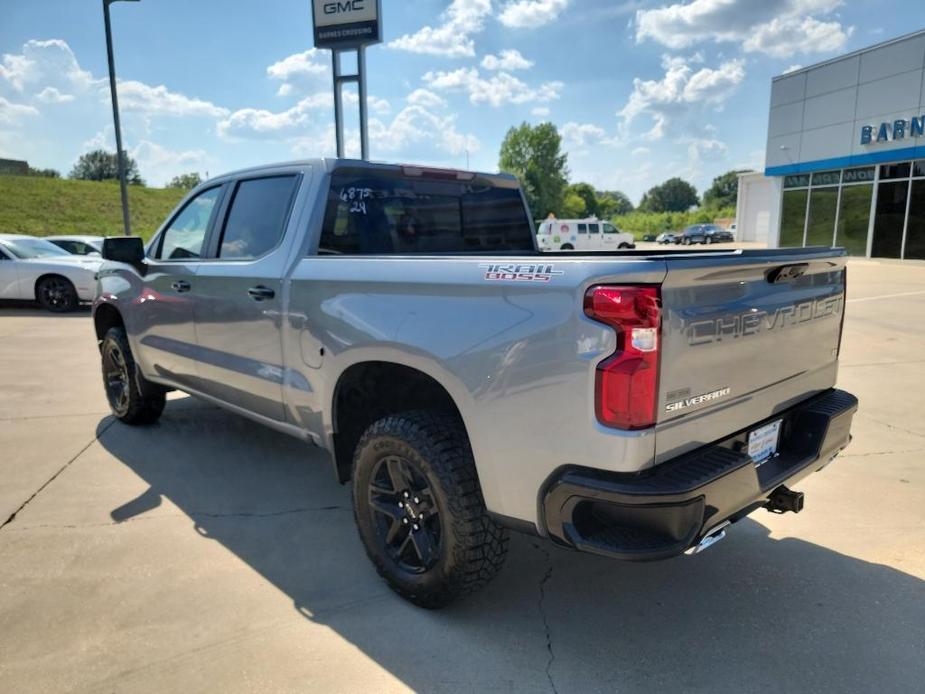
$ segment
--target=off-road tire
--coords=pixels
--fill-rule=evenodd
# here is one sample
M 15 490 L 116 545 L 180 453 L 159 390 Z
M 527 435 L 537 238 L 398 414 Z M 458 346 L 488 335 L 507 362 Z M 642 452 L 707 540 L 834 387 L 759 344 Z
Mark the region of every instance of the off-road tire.
M 504 561 L 509 539 L 506 531 L 488 516 L 477 476 L 472 452 L 463 425 L 456 416 L 420 411 L 412 411 L 382 418 L 372 424 L 362 436 L 356 448 L 353 461 L 352 488 L 354 514 L 361 540 L 378 573 L 397 594 L 419 606 L 431 609 L 440 608 L 485 586 L 499 571 Z M 403 459 L 429 488 L 425 493 L 430 495 L 437 511 L 432 521 L 439 529 L 439 542 L 435 543 L 434 562 L 429 568 L 407 569 L 394 555 L 395 549 L 387 544 L 381 525 L 391 523 L 389 516 L 373 510 L 371 499 L 381 478 L 374 476 L 388 460 Z
M 163 412 L 166 402 L 166 392 L 157 386 L 146 381 L 137 369 L 124 328 L 114 327 L 107 331 L 101 345 L 102 372 L 104 387 L 112 413 L 119 420 L 130 425 L 142 425 L 154 423 Z
M 36 285 L 35 290 L 36 300 L 46 310 L 56 313 L 64 313 L 71 312 L 77 309 L 79 302 L 77 292 L 72 282 L 66 278 L 58 275 L 50 275 L 42 278 Z

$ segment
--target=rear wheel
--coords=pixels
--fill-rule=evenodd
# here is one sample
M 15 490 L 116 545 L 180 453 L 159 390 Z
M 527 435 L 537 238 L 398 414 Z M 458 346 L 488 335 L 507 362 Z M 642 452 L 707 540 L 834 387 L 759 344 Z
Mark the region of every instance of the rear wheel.
M 76 309 L 78 304 L 78 296 L 73 284 L 64 277 L 55 275 L 42 278 L 36 287 L 36 300 L 47 310 L 58 313 L 70 312 Z
M 712 238 L 710 237 L 706 237 L 704 243 L 708 245 L 712 244 Z
M 132 425 L 152 423 L 158 419 L 166 405 L 166 393 L 144 379 L 138 371 L 124 329 L 120 327 L 113 327 L 106 333 L 101 347 L 102 373 L 107 399 L 114 416 L 124 423 Z
M 682 244 L 685 245 L 690 245 L 691 243 L 691 239 L 687 237 L 686 237 L 682 239 Z
M 618 249 L 629 249 L 630 247 L 631 246 L 627 243 L 624 242 L 619 244 Z
M 574 249 L 573 245 L 569 244 L 563 244 L 560 248 L 560 250 L 574 250 Z
M 355 451 L 352 484 L 355 520 L 367 553 L 379 573 L 395 592 L 416 605 L 428 608 L 439 608 L 486 585 L 501 568 L 506 554 L 508 539 L 506 532 L 487 515 L 470 448 L 463 426 L 456 417 L 416 411 L 382 418 L 370 426 L 363 435 Z

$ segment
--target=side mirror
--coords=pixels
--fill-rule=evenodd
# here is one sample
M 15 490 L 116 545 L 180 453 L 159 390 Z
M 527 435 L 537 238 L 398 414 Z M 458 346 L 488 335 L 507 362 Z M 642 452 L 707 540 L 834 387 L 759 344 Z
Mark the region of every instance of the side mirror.
M 127 237 L 109 237 L 104 239 L 102 257 L 105 259 L 134 265 L 144 260 L 144 248 L 143 241 L 140 237 L 134 236 Z
M 133 266 L 142 273 L 145 266 L 145 251 L 142 237 L 132 236 L 124 237 L 108 237 L 104 239 L 102 257 L 107 260 L 125 263 Z

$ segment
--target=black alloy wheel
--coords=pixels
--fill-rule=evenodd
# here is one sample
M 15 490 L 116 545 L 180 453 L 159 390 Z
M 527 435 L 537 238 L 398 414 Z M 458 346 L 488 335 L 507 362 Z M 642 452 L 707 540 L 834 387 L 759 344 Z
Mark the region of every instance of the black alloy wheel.
M 442 534 L 438 508 L 426 477 L 409 461 L 396 455 L 387 455 L 376 464 L 369 485 L 369 508 L 381 540 L 389 556 L 403 569 L 412 573 L 424 573 L 435 564 L 440 552 Z
M 52 312 L 61 313 L 72 311 L 77 307 L 78 299 L 75 288 L 71 282 L 64 277 L 56 276 L 51 276 L 43 279 L 36 288 L 36 297 L 43 308 Z
M 103 343 L 102 364 L 104 383 L 107 399 L 114 414 L 118 417 L 124 416 L 129 410 L 131 390 L 131 377 L 125 356 L 119 343 L 113 340 Z

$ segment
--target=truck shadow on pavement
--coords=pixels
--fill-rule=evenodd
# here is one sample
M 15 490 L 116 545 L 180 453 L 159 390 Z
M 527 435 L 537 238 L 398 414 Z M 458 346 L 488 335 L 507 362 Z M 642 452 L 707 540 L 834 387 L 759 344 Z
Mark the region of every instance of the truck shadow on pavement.
M 303 617 L 328 626 L 409 687 L 419 691 L 651 691 L 655 690 L 764 691 L 919 691 L 925 674 L 925 582 L 897 570 L 849 557 L 798 539 L 771 540 L 762 524 L 748 519 L 734 526 L 725 541 L 701 555 L 648 564 L 628 564 L 562 550 L 537 539 L 514 534 L 509 559 L 501 575 L 487 589 L 456 606 L 435 613 L 418 609 L 395 597 L 377 577 L 354 530 L 349 489 L 336 484 L 327 457 L 301 443 L 213 407 L 186 398 L 171 400 L 159 424 L 148 428 L 129 428 L 106 417 L 97 427 L 100 444 L 143 479 L 151 488 L 110 512 L 114 521 L 127 522 L 153 512 L 166 500 L 183 510 L 203 540 L 218 542 L 286 594 Z

